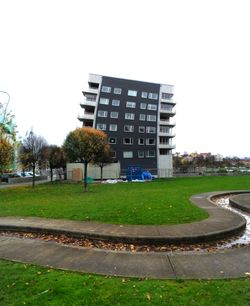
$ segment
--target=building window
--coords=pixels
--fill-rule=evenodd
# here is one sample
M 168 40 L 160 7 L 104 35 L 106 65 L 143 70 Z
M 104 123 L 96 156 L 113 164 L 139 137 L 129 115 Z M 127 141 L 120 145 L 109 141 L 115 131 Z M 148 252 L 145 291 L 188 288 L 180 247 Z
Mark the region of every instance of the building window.
M 150 99 L 158 100 L 158 94 L 156 93 L 149 93 L 148 96 L 149 100 Z
M 142 98 L 147 98 L 148 97 L 148 93 L 146 92 L 142 92 L 141 95 Z
M 173 96 L 173 94 L 167 93 L 162 92 L 162 99 L 171 99 Z
M 98 123 L 97 125 L 97 129 L 100 130 L 101 130 L 105 131 L 106 129 L 106 124 L 102 123 Z
M 163 133 L 170 133 L 170 131 L 169 127 L 161 125 L 160 126 L 160 132 Z
M 133 151 L 124 151 L 123 154 L 123 158 L 133 158 Z
M 128 90 L 128 96 L 137 96 L 137 91 L 133 90 Z
M 119 106 L 120 104 L 120 100 L 114 100 L 116 99 L 112 100 L 112 106 Z
M 102 86 L 102 87 L 101 91 L 106 93 L 110 93 L 111 91 L 111 87 L 106 86 Z
M 139 117 L 140 122 L 141 121 L 145 121 L 146 119 L 146 115 L 144 114 L 140 114 Z
M 118 112 L 111 112 L 110 115 L 111 118 L 118 118 Z
M 138 151 L 138 158 L 144 158 L 144 151 Z
M 100 98 L 99 104 L 108 105 L 109 105 L 109 99 L 107 98 Z
M 123 138 L 123 144 L 130 145 L 134 144 L 133 143 L 133 138 L 131 137 L 127 137 L 129 138 Z
M 147 107 L 148 110 L 151 110 L 156 111 L 157 109 L 157 105 L 155 104 L 148 104 Z
M 134 132 L 134 126 L 132 125 L 124 125 L 124 132 Z
M 146 133 L 156 133 L 156 127 L 149 126 L 147 127 L 146 128 Z
M 109 131 L 117 131 L 117 124 L 110 124 L 109 127 Z
M 115 138 L 117 137 L 110 137 L 108 140 L 109 144 L 116 144 L 117 139 Z
M 146 151 L 146 157 L 150 158 L 154 158 L 155 156 L 155 151 L 153 150 L 148 150 L 150 151 Z
M 140 145 L 144 145 L 144 138 L 138 138 L 138 144 Z
M 136 102 L 132 102 L 128 101 L 126 103 L 126 107 L 129 108 L 135 108 L 136 106 Z
M 143 126 L 139 126 L 139 130 L 138 128 L 139 133 L 145 133 L 145 127 Z
M 107 117 L 108 115 L 108 111 L 99 110 L 98 113 L 98 117 Z
M 155 145 L 155 138 L 147 138 L 146 140 L 146 144 L 149 145 Z
M 125 119 L 130 120 L 134 120 L 135 116 L 135 114 L 133 113 L 125 113 Z
M 140 103 L 140 109 L 146 109 L 147 108 L 147 104 L 145 103 Z
M 156 120 L 156 115 L 147 115 L 147 121 L 155 122 Z
M 114 94 L 119 94 L 119 96 L 122 92 L 122 89 L 120 88 L 114 88 Z

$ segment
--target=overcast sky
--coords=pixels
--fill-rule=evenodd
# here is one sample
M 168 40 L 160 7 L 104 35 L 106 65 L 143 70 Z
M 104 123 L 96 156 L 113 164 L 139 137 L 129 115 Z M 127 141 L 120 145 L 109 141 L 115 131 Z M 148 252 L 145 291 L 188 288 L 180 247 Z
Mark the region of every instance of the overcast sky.
M 105 0 L 86 1 L 80 0 L 0 0 L 0 90 L 7 91 L 10 96 L 9 108 L 15 114 L 17 126 L 21 136 L 32 127 L 36 134 L 43 136 L 51 144 L 62 144 L 68 132 L 80 126 L 77 115 L 82 112 L 79 103 L 83 100 L 82 91 L 87 88 L 88 73 L 160 83 L 175 84 L 176 113 L 175 143 L 177 152 L 210 152 L 227 156 L 250 156 L 249 143 L 250 111 L 250 0 L 244 0 Z M 7 101 L 7 95 L 0 93 L 0 102 Z

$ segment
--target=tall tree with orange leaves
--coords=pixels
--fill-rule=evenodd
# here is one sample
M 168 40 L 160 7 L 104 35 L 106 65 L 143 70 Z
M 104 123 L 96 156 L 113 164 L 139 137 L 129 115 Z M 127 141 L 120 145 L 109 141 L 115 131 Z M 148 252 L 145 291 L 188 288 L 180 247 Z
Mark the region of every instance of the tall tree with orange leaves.
M 68 157 L 71 162 L 82 162 L 84 165 L 84 188 L 87 192 L 87 168 L 89 163 L 95 160 L 96 156 L 100 155 L 101 152 L 104 152 L 104 149 L 107 145 L 107 135 L 103 132 L 90 127 L 85 127 L 81 128 L 78 128 L 68 134 L 65 140 L 63 147 Z

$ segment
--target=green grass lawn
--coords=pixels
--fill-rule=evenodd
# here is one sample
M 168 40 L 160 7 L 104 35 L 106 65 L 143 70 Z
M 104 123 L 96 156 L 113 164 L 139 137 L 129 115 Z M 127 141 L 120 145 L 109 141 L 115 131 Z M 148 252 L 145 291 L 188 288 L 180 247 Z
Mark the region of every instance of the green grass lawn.
M 250 177 L 244 176 L 240 177 L 209 177 L 183 178 L 163 180 L 142 184 L 136 183 L 109 185 L 91 185 L 89 192 L 85 193 L 81 184 L 64 184 L 58 183 L 39 185 L 33 190 L 28 187 L 23 187 L 0 190 L 0 216 L 35 216 L 81 220 L 96 220 L 102 222 L 142 224 L 169 224 L 190 222 L 208 217 L 206 213 L 190 204 L 189 197 L 194 194 L 211 191 L 250 189 Z M 154 280 L 112 277 L 107 277 L 56 270 L 18 263 L 0 260 L 0 305 L 120 305 L 235 305 L 250 305 L 250 278 L 229 280 L 190 281 L 186 280 Z
M 245 306 L 250 305 L 250 279 L 220 280 L 199 281 L 165 280 L 154 280 L 127 278 L 107 277 L 77 273 L 56 270 L 29 265 L 0 260 L 0 269 L 1 273 L 0 282 L 0 305 L 8 306 L 9 305 L 68 305 L 137 305 L 177 305 L 181 306 L 196 305 L 218 306 L 223 305 Z
M 207 213 L 191 204 L 189 200 L 190 196 L 198 193 L 210 191 L 234 189 L 250 189 L 250 176 L 238 176 L 236 177 L 208 177 L 182 178 L 159 180 L 147 183 L 123 183 L 111 185 L 97 184 L 90 185 L 90 192 L 84 192 L 82 184 L 52 183 L 37 185 L 35 189 L 28 187 L 20 187 L 16 188 L 0 189 L 0 216 L 36 216 L 50 218 L 62 218 L 76 220 L 94 220 L 99 222 L 103 222 L 119 224 L 171 224 L 186 223 L 204 219 L 207 217 Z

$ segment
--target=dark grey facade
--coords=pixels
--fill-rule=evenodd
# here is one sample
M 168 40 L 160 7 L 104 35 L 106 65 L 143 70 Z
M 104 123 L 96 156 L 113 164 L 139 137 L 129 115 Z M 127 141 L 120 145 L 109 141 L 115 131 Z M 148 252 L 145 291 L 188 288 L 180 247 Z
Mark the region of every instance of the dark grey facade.
M 172 157 L 171 153 L 173 146 L 171 140 L 174 136 L 172 133 L 172 128 L 174 124 L 170 122 L 170 118 L 175 114 L 172 109 L 175 104 L 173 101 L 173 86 L 109 77 L 90 74 L 89 79 L 89 86 L 88 90 L 84 91 L 85 100 L 81 105 L 85 110 L 84 114 L 78 118 L 83 122 L 83 126 L 91 126 L 102 130 L 107 133 L 110 144 L 114 152 L 114 157 L 121 165 L 121 176 L 125 173 L 128 166 L 137 165 L 150 172 L 156 175 L 163 176 L 168 176 L 172 169 Z M 168 173 L 168 175 L 164 175 L 164 168 Z

